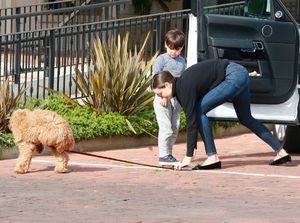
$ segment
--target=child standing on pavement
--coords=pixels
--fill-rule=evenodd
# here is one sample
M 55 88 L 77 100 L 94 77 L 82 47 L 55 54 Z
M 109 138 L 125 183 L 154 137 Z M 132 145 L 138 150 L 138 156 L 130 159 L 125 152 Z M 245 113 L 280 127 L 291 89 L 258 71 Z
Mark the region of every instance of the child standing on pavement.
M 176 141 L 178 135 L 180 124 L 180 105 L 176 98 L 166 99 L 159 97 L 156 94 L 155 96 L 153 104 L 159 129 L 158 138 L 159 160 L 159 165 L 176 165 L 178 161 L 172 155 L 172 148 Z M 179 77 L 185 69 L 185 59 L 180 55 L 183 48 L 185 42 L 185 38 L 184 33 L 176 29 L 167 32 L 165 36 L 165 43 L 166 53 L 162 54 L 158 56 L 154 63 L 153 68 L 153 72 L 154 74 L 158 73 L 162 71 L 167 71 L 171 73 L 174 77 Z

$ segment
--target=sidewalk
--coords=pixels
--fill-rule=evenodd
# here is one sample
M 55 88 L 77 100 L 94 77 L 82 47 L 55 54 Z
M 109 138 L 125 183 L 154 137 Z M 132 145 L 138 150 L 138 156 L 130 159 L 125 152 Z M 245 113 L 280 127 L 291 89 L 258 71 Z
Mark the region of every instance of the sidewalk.
M 179 171 L 156 169 L 133 165 L 74 154 L 70 154 L 69 174 L 57 174 L 53 173 L 54 161 L 53 156 L 39 156 L 34 158 L 31 165 L 31 173 L 23 175 L 18 175 L 12 172 L 16 161 L 15 159 L 0 161 L 0 203 L 1 207 L 0 216 L 0 222 L 117 222 L 179 222 L 227 222 L 231 223 L 252 222 L 298 222 L 300 218 L 300 157 L 293 155 L 293 165 L 279 167 L 269 166 L 268 162 L 273 158 L 272 150 L 253 134 L 243 134 L 243 135 L 215 140 L 223 166 L 222 170 L 210 171 Z M 152 164 L 157 164 L 157 147 L 135 148 L 92 153 L 116 158 Z M 179 160 L 185 155 L 185 144 L 177 144 L 174 149 L 174 154 Z M 198 145 L 199 148 L 193 166 L 204 159 L 203 146 L 201 140 Z

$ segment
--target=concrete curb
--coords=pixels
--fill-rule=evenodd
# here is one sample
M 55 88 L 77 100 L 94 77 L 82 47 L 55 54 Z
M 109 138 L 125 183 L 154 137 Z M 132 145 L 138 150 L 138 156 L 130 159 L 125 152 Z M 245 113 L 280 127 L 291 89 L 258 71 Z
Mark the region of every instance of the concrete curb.
M 114 136 L 112 137 L 99 137 L 94 139 L 81 141 L 75 145 L 75 150 L 84 152 L 91 151 L 101 151 L 117 149 L 125 149 L 132 148 L 137 149 L 141 147 L 150 146 L 156 146 L 158 141 L 154 137 L 148 136 Z M 226 129 L 222 127 L 217 128 L 215 134 L 215 138 L 219 138 L 232 136 L 247 133 L 250 131 L 243 126 L 239 125 L 238 126 L 232 127 Z M 18 150 L 16 146 L 11 148 L 0 149 L 0 160 L 9 159 L 14 159 L 18 157 Z M 184 143 L 186 140 L 186 132 L 181 132 L 177 139 L 177 143 Z M 50 149 L 46 148 L 40 155 L 50 155 L 51 153 Z

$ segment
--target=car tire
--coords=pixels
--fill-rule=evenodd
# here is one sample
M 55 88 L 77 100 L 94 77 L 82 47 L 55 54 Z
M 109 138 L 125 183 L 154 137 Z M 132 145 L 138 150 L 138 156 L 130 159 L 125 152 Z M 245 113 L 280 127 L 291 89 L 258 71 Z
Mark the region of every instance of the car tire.
M 294 126 L 278 125 L 274 125 L 273 128 L 273 135 L 283 144 L 283 148 L 289 153 L 300 153 L 300 126 Z

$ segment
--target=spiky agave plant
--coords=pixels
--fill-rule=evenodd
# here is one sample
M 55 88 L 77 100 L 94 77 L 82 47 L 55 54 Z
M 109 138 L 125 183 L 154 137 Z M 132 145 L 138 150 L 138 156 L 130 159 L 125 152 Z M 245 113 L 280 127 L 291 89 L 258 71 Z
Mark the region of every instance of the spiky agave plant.
M 22 87 L 18 94 L 14 95 L 11 89 L 10 84 L 8 79 L 4 80 L 1 80 L 0 83 L 0 132 L 7 132 L 8 130 L 8 124 L 11 113 L 15 110 L 20 100 L 26 89 Z
M 88 78 L 78 70 L 76 72 L 77 81 L 75 81 L 83 97 L 84 103 L 100 112 L 117 112 L 123 115 L 128 116 L 135 114 L 151 104 L 153 99 L 153 94 L 147 90 L 149 88 L 151 81 L 151 75 L 149 75 L 150 70 L 153 63 L 158 54 L 158 52 L 144 65 L 143 57 L 145 48 L 149 34 L 146 37 L 139 51 L 138 51 L 136 45 L 133 52 L 128 49 L 129 34 L 127 33 L 124 38 L 121 38 L 119 34 L 116 43 L 113 35 L 108 41 L 101 41 L 99 37 L 96 38 L 92 46 L 91 53 L 93 64 L 93 69 L 90 69 L 89 76 Z

